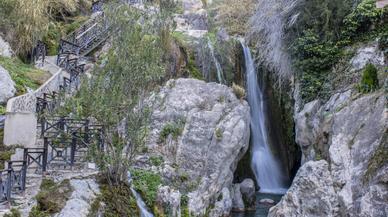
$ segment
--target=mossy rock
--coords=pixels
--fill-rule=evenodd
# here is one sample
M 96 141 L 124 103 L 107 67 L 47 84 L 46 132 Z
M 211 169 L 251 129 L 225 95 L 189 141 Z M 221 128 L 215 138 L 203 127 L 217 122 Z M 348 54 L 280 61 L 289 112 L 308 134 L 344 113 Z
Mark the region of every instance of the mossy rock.
M 52 214 L 60 212 L 63 208 L 65 206 L 66 202 L 70 197 L 73 190 L 71 186 L 70 181 L 67 179 L 57 184 L 51 179 L 43 179 L 40 188 L 40 192 L 36 195 L 37 205 L 30 211 L 29 217 L 42 217 L 49 216 Z

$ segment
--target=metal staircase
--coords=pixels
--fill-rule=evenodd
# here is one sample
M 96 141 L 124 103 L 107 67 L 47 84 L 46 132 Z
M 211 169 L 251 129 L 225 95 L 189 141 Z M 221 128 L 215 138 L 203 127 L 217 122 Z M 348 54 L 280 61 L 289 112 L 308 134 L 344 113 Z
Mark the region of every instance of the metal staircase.
M 79 87 L 79 83 L 80 76 L 85 72 L 84 65 L 80 59 L 101 45 L 109 36 L 109 26 L 103 13 L 99 12 L 79 28 L 61 40 L 57 57 L 57 65 L 67 71 L 71 77 L 68 78 L 64 77 L 59 92 L 54 92 L 44 93 L 42 97 L 37 97 L 36 113 L 38 118 L 38 136 L 36 148 L 23 148 L 23 156 L 21 160 L 7 162 L 6 169 L 0 171 L 0 204 L 9 203 L 12 198 L 12 194 L 17 194 L 25 191 L 27 174 L 30 169 L 43 174 L 49 170 L 68 169 L 73 169 L 83 162 L 90 146 L 95 145 L 99 151 L 104 151 L 103 133 L 103 126 L 92 123 L 87 119 L 78 120 L 67 117 L 59 117 L 53 116 L 55 109 L 59 107 L 66 96 L 75 91 Z

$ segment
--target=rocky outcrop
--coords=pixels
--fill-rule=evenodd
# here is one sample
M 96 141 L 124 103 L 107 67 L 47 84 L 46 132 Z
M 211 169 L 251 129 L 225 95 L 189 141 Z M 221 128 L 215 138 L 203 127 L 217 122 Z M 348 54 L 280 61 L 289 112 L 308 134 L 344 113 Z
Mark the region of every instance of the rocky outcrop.
M 282 216 L 293 217 L 305 217 L 322 216 L 328 217 L 337 216 L 338 206 L 338 201 L 334 186 L 333 180 L 330 173 L 328 163 L 323 160 L 319 161 L 310 161 L 304 164 L 299 170 L 290 188 L 278 204 L 270 209 L 268 217 Z
M 11 48 L 8 42 L 4 41 L 4 40 L 0 35 L 0 56 L 8 57 L 12 57 L 14 53 Z
M 220 197 L 224 198 L 221 203 L 228 203 L 224 201 L 232 186 L 233 174 L 239 160 L 248 149 L 249 137 L 249 125 L 250 117 L 248 103 L 237 98 L 230 87 L 213 83 L 206 83 L 202 81 L 193 79 L 169 80 L 160 91 L 152 97 L 151 102 L 153 109 L 150 128 L 151 130 L 147 146 L 152 160 L 153 156 L 163 156 L 163 164 L 157 169 L 171 186 L 178 186 L 181 193 L 188 196 L 188 208 L 194 216 L 204 215 L 207 209 Z M 213 213 L 221 213 L 231 209 L 231 201 L 229 206 L 218 205 Z M 139 156 L 139 166 L 145 167 L 144 157 Z M 151 169 L 156 167 L 149 162 Z M 220 211 L 221 207 L 225 207 L 225 211 Z
M 8 99 L 14 96 L 16 92 L 15 85 L 14 81 L 12 79 L 7 70 L 5 70 L 1 65 L 0 68 L 0 104 L 5 103 L 6 103 Z
M 64 207 L 59 214 L 56 214 L 55 217 L 62 217 L 73 216 L 86 217 L 88 214 L 92 203 L 99 193 L 99 187 L 94 179 L 70 179 L 70 184 L 73 189 L 73 191 L 69 199 Z
M 158 211 L 163 213 L 167 213 L 169 215 L 167 216 L 176 217 L 181 216 L 181 195 L 179 191 L 177 190 L 172 189 L 168 186 L 163 186 L 158 189 L 157 197 L 156 202 L 157 200 Z
M 387 173 L 388 169 L 387 154 L 388 141 L 387 134 L 387 117 L 386 98 L 383 90 L 368 94 L 362 95 L 356 91 L 349 90 L 334 95 L 324 104 L 318 101 L 314 101 L 305 105 L 302 111 L 296 115 L 296 140 L 301 147 L 303 154 L 303 163 L 307 164 L 309 160 L 326 159 L 329 163 L 330 172 L 335 192 L 338 198 L 339 208 L 338 214 L 354 216 L 386 216 L 388 211 L 388 180 Z M 286 208 L 297 210 L 298 206 L 294 206 L 290 200 L 286 203 L 295 208 L 277 206 L 280 211 L 274 213 L 282 213 Z M 283 200 L 283 206 L 287 200 Z
M 351 60 L 350 62 L 353 70 L 359 70 L 363 69 L 366 65 L 366 64 L 371 63 L 375 65 L 384 65 L 385 59 L 384 55 L 384 51 L 380 50 L 376 41 L 375 43 L 374 43 L 370 45 L 361 47 L 362 48 L 357 49 L 356 54 Z

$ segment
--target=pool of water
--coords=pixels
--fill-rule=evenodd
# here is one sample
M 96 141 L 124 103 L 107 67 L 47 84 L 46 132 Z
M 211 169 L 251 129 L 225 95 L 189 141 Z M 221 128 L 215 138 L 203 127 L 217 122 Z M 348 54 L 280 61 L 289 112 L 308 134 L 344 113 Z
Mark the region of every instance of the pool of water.
M 257 193 L 256 196 L 257 200 L 256 203 L 257 207 L 255 211 L 239 212 L 232 212 L 232 217 L 266 217 L 268 214 L 269 209 L 274 205 L 272 205 L 260 204 L 259 201 L 266 198 L 271 199 L 275 201 L 275 204 L 279 202 L 282 196 L 283 195 L 278 195 L 261 193 Z

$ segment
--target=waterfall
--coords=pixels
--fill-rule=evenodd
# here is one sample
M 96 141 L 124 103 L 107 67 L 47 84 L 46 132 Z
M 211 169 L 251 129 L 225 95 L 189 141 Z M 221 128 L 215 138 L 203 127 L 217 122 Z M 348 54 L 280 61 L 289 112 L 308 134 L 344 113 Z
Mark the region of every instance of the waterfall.
M 251 108 L 251 132 L 252 154 L 252 160 L 251 165 L 257 181 L 260 188 L 260 192 L 265 193 L 284 194 L 287 189 L 283 183 L 283 178 L 280 166 L 278 161 L 272 154 L 269 144 L 268 134 L 266 126 L 266 116 L 264 113 L 264 106 L 263 91 L 258 82 L 255 65 L 249 48 L 241 39 L 241 43 L 243 48 L 245 60 L 248 98 L 248 102 Z
M 215 55 L 214 47 L 213 46 L 209 37 L 208 40 L 207 39 L 209 50 L 210 48 L 211 55 L 216 66 L 218 82 L 222 84 L 222 83 L 226 83 L 224 81 L 222 68 L 221 65 L 217 59 Z
M 136 200 L 137 205 L 140 210 L 140 217 L 154 217 L 152 213 L 148 211 L 146 205 L 142 199 L 139 193 L 138 193 L 131 187 L 130 189 Z M 128 182 L 131 183 L 131 175 L 129 171 L 127 174 L 127 176 Z

